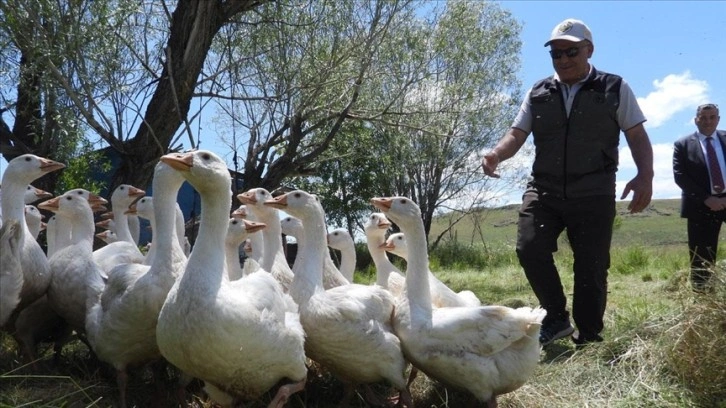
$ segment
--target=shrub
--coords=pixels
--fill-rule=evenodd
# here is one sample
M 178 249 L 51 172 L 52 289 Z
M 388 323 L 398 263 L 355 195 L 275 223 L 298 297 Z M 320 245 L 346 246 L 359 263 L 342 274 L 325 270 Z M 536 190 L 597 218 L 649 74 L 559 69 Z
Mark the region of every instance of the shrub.
M 640 246 L 633 246 L 621 251 L 616 252 L 611 265 L 611 272 L 618 273 L 625 275 L 630 275 L 642 270 L 647 267 L 650 261 L 650 256 L 644 248 Z

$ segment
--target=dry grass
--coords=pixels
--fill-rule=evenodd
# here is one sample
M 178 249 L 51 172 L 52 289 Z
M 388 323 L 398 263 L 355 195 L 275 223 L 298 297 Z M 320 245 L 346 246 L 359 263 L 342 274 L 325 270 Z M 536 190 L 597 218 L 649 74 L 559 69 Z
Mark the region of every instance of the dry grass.
M 713 274 L 711 290 L 703 293 L 684 292 L 689 295 L 681 297 L 683 312 L 678 315 L 674 325 L 666 330 L 664 336 L 669 347 L 665 350 L 664 360 L 668 369 L 693 393 L 695 401 L 703 406 L 726 407 L 726 273 L 719 267 Z

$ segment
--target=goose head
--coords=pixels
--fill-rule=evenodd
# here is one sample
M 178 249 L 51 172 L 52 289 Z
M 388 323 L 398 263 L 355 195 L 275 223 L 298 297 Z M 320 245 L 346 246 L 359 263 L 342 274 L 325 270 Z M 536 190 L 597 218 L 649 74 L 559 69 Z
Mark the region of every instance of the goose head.
M 371 213 L 364 227 L 365 230 L 368 231 L 381 230 L 386 231 L 391 225 L 390 221 L 387 218 L 384 213 L 381 212 Z
M 245 219 L 235 218 L 233 217 L 229 219 L 227 237 L 230 242 L 244 242 L 247 236 L 252 233 L 259 231 L 265 228 L 266 224 L 260 222 L 256 222 Z
M 268 199 L 263 203 L 267 206 L 282 210 L 297 218 L 303 219 L 307 214 L 311 214 L 311 209 L 313 212 L 322 212 L 322 207 L 318 197 L 302 190 L 295 190 L 281 195 L 277 197 Z
M 303 226 L 301 220 L 295 217 L 289 216 L 284 218 L 280 220 L 281 227 L 281 231 L 283 234 L 291 236 L 297 239 L 302 235 L 303 230 Z
M 349 247 L 354 244 L 353 240 L 350 234 L 347 230 L 342 228 L 339 228 L 332 231 L 327 234 L 327 242 L 328 246 L 334 249 L 341 250 L 345 248 Z
M 246 205 L 246 210 L 249 211 L 258 218 L 264 218 L 265 215 L 270 215 L 271 212 L 274 212 L 273 209 L 264 205 L 264 202 L 272 198 L 272 194 L 266 189 L 260 187 L 251 189 L 243 193 L 237 195 L 237 199 L 243 204 Z
M 246 205 L 242 204 L 230 214 L 232 218 L 242 219 L 246 218 L 248 215 Z M 239 200 L 239 194 L 237 197 L 238 197 Z
M 403 233 L 399 232 L 397 233 L 391 234 L 381 246 L 385 250 L 394 254 L 404 259 L 407 259 L 408 251 L 408 246 Z
M 168 165 L 182 174 L 185 179 L 189 181 L 200 194 L 214 194 L 220 191 L 225 191 L 230 189 L 227 185 L 231 185 L 231 178 L 225 162 L 218 156 L 212 152 L 207 150 L 196 150 L 191 152 L 181 153 L 173 153 L 162 156 L 160 160 Z M 227 177 L 219 177 L 224 173 Z
M 113 207 L 115 208 L 119 206 L 125 210 L 134 202 L 145 194 L 145 191 L 131 185 L 125 184 L 120 184 L 114 191 L 111 196 L 111 202 Z
M 35 187 L 31 185 L 27 185 L 24 196 L 24 200 L 25 204 L 30 204 L 40 200 L 44 200 L 52 197 L 54 195 L 44 190 Z
M 26 204 L 25 207 L 24 211 L 25 211 L 26 220 L 31 221 L 34 223 L 40 224 L 44 218 L 44 217 L 40 212 L 36 206 Z
M 111 231 L 110 230 L 106 230 L 100 233 L 94 235 L 103 241 L 107 244 L 109 244 L 118 241 L 118 239 L 115 234 Z
M 58 162 L 31 154 L 24 154 L 9 161 L 2 179 L 11 177 L 27 184 L 40 177 L 48 173 L 61 169 L 66 166 L 62 163 Z
M 380 210 L 389 218 L 399 225 L 405 224 L 410 226 L 421 221 L 421 212 L 419 206 L 409 198 L 400 196 L 394 197 L 378 197 L 371 199 L 371 204 Z
M 150 220 L 154 218 L 153 197 L 149 196 L 144 196 L 131 205 L 127 211 L 128 214 L 134 213 L 139 216 L 145 219 Z
M 89 197 L 94 200 L 100 198 L 94 194 L 82 189 L 73 189 L 57 197 L 44 201 L 38 205 L 39 208 L 74 219 L 81 219 L 87 216 L 92 225 L 92 210 L 89 201 Z M 89 238 L 93 236 L 91 229 Z
M 65 201 L 69 203 L 79 199 L 84 200 L 91 207 L 95 205 L 102 205 L 108 202 L 107 200 L 85 189 L 78 188 L 78 189 L 69 190 L 60 196 L 54 197 L 39 204 L 38 208 L 53 212 L 59 212 L 61 208 L 61 201 Z
M 391 224 L 383 212 L 377 212 L 371 214 L 368 218 L 364 226 L 364 231 L 369 242 L 379 242 L 379 240 L 384 239 L 387 231 Z

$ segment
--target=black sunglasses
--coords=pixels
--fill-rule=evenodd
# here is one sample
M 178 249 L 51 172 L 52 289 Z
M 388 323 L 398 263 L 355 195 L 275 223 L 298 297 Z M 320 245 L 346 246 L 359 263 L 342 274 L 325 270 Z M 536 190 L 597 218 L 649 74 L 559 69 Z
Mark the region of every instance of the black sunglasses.
M 569 58 L 573 58 L 578 55 L 580 50 L 584 45 L 579 45 L 581 46 L 576 46 L 565 49 L 555 49 L 548 51 L 552 59 L 560 59 L 564 54 Z

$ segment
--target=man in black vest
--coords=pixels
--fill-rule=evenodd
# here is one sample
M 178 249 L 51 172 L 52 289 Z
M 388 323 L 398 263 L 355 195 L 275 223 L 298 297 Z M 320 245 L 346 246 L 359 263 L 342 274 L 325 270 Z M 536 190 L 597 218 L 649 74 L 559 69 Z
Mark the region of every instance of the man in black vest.
M 534 84 L 525 97 L 515 121 L 500 141 L 482 160 L 483 172 L 492 177 L 499 177 L 496 169 L 499 163 L 513 156 L 522 146 L 530 133 L 534 136 L 535 156 L 530 180 L 524 193 L 518 221 L 517 254 L 531 287 L 547 314 L 540 332 L 540 342 L 543 346 L 570 335 L 577 346 L 600 341 L 607 296 L 607 275 L 610 264 L 610 249 L 615 211 L 615 187 L 620 131 L 624 133 L 638 171 L 636 176 L 625 185 L 621 199 L 634 192 L 628 208 L 633 213 L 643 211 L 649 204 L 652 196 L 653 156 L 651 144 L 643 125 L 645 119 L 630 87 L 621 77 L 597 70 L 588 62 L 595 49 L 590 29 L 580 20 L 567 19 L 556 26 L 545 46 L 549 46 L 555 74 Z M 572 302 L 573 317 L 577 330 L 571 325 L 564 290 L 553 258 L 558 238 L 565 229 L 573 252 L 574 292 Z
M 697 107 L 696 115 L 694 121 L 699 131 L 681 138 L 674 143 L 673 165 L 674 179 L 682 190 L 681 216 L 687 220 L 688 243 L 691 262 L 691 282 L 694 289 L 700 291 L 706 289 L 711 275 L 710 269 L 716 260 L 718 239 L 722 223 L 726 220 L 726 191 L 724 187 L 724 179 L 726 172 L 724 157 L 726 138 L 726 131 L 716 130 L 720 119 L 718 106 L 714 104 L 705 104 Z M 709 153 L 712 154 L 712 166 L 709 165 Z

